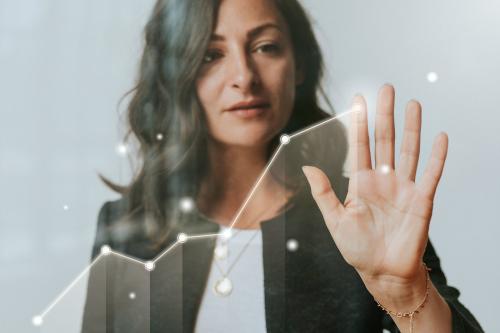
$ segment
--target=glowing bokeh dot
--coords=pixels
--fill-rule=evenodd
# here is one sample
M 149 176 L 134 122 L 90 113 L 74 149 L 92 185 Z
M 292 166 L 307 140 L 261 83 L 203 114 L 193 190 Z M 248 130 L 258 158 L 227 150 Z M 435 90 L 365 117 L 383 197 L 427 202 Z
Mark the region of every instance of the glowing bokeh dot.
M 43 320 L 41 316 L 35 316 L 34 318 L 33 316 L 32 322 L 34 326 L 41 326 L 43 322 Z
M 288 240 L 286 244 L 287 250 L 293 252 L 297 251 L 299 244 L 297 240 L 292 238 Z
M 116 146 L 116 150 L 117 154 L 121 156 L 125 156 L 127 154 L 128 150 L 127 144 L 121 143 Z
M 68 211 L 69 210 L 69 206 L 67 205 L 63 205 L 63 210 Z
M 380 167 L 380 171 L 384 174 L 388 174 L 390 171 L 390 167 L 387 165 L 381 165 Z
M 184 212 L 188 212 L 192 211 L 194 207 L 194 203 L 193 199 L 189 197 L 185 197 L 180 200 L 180 209 Z
M 129 294 L 129 298 L 132 300 L 134 300 L 136 298 L 136 294 L 134 292 L 130 292 Z
M 184 243 L 186 242 L 188 238 L 186 234 L 184 233 L 180 233 L 179 235 L 178 233 L 177 239 L 180 243 Z
M 159 141 L 163 140 L 163 134 L 162 133 L 158 133 L 156 136 L 156 139 Z
M 110 246 L 106 245 L 103 245 L 101 248 L 101 253 L 104 255 L 108 255 L 111 251 L 111 250 Z
M 352 110 L 355 112 L 361 112 L 363 109 L 363 105 L 360 103 L 354 103 L 352 107 Z
M 438 76 L 436 72 L 429 72 L 427 75 L 427 80 L 432 83 L 436 82 L 438 80 Z
M 290 142 L 290 138 L 289 135 L 285 134 L 281 135 L 280 139 L 281 143 L 285 145 L 289 143 Z

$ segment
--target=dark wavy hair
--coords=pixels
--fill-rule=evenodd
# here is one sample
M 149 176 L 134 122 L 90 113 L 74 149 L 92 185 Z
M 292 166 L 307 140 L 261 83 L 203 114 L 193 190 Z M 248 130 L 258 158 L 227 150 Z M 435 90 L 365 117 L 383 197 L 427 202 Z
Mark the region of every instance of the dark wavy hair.
M 157 0 L 145 29 L 145 45 L 142 56 L 136 86 L 124 96 L 132 95 L 127 111 L 129 126 L 125 141 L 132 135 L 138 140 L 140 167 L 129 185 L 120 186 L 100 175 L 101 179 L 112 189 L 122 194 L 126 204 L 127 215 L 129 219 L 135 216 L 146 216 L 153 224 L 150 234 L 158 244 L 164 242 L 175 225 L 182 222 L 183 214 L 179 207 L 179 199 L 183 197 L 196 198 L 200 188 L 200 184 L 207 172 L 207 141 L 208 132 L 203 110 L 196 94 L 195 81 L 213 31 L 220 0 Z M 296 98 L 291 116 L 286 126 L 270 142 L 268 152 L 269 158 L 279 143 L 281 133 L 291 133 L 332 116 L 334 111 L 321 85 L 323 74 L 323 58 L 308 15 L 297 0 L 269 0 L 274 2 L 289 28 L 295 59 L 304 72 L 304 80 L 296 89 Z M 346 153 L 346 141 L 343 129 L 331 133 L 333 145 L 323 142 L 319 146 L 328 147 L 328 154 L 318 151 L 318 146 L 307 145 L 299 149 L 315 149 L 316 156 L 328 156 L 337 164 L 332 167 L 329 163 L 328 168 L 336 173 L 333 177 L 340 176 Z M 318 104 L 318 97 L 323 97 L 331 113 L 323 111 Z M 296 188 L 304 184 L 299 181 L 289 172 L 288 177 Z M 292 163 L 288 163 L 290 168 L 299 168 Z M 307 150 L 301 156 L 309 156 Z M 316 160 L 315 164 L 322 164 Z

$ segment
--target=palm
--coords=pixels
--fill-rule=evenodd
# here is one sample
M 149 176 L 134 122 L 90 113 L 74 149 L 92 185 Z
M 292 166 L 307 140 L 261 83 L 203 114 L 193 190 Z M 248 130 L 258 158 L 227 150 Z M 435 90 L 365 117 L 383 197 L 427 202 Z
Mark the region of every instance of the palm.
M 394 133 L 393 112 L 394 92 L 391 87 L 385 86 L 380 93 L 375 132 L 377 169 L 372 169 L 367 129 L 365 101 L 359 97 L 357 102 L 361 107 L 353 122 L 350 136 L 352 164 L 348 194 L 344 203 L 340 203 L 335 194 L 326 175 L 319 169 L 310 167 L 306 174 L 311 185 L 313 195 L 320 208 L 333 239 L 346 261 L 360 272 L 371 276 L 386 275 L 408 279 L 416 274 L 420 266 L 427 241 L 429 224 L 431 219 L 433 198 L 444 164 L 447 147 L 446 135 L 440 135 L 435 142 L 430 161 L 420 182 L 416 184 L 415 179 L 419 150 L 420 136 L 420 107 L 418 103 L 410 102 L 406 116 L 405 133 L 402 145 L 400 162 L 397 169 L 394 168 Z
M 420 244 L 426 243 L 427 235 L 427 221 L 430 217 L 431 204 L 419 195 L 414 183 L 400 179 L 394 174 L 384 174 L 371 170 L 358 172 L 354 177 L 358 178 L 357 188 L 349 192 L 345 207 L 344 213 L 332 233 L 334 240 L 347 261 L 356 268 L 375 274 L 379 272 L 391 272 L 398 276 L 407 276 L 412 273 L 411 268 L 419 264 L 422 251 Z M 416 207 L 425 207 L 426 211 L 417 212 Z

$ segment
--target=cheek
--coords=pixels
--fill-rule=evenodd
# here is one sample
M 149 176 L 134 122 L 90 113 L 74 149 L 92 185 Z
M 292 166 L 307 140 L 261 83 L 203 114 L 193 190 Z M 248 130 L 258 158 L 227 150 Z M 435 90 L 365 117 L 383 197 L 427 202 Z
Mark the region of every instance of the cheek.
M 270 89 L 277 108 L 276 109 L 280 116 L 279 118 L 283 121 L 283 117 L 287 119 L 291 112 L 293 107 L 295 96 L 295 72 L 293 62 L 287 61 L 276 67 L 274 71 L 268 71 L 266 75 L 267 75 Z
M 216 99 L 216 89 L 214 80 L 212 80 L 205 78 L 201 78 L 196 81 L 196 90 L 198 98 L 205 112 L 212 109 L 214 103 Z
M 223 90 L 223 85 L 220 79 L 215 75 L 207 75 L 196 80 L 196 91 L 200 105 L 205 116 L 206 124 L 211 137 L 219 141 L 226 142 L 226 141 L 231 142 L 232 137 L 234 141 L 234 134 L 231 135 L 230 129 L 235 126 L 227 126 L 222 115 L 222 106 L 221 101 Z
M 201 78 L 196 81 L 196 90 L 201 109 L 205 117 L 206 122 L 210 132 L 214 135 L 214 132 L 220 132 L 220 129 L 217 129 L 217 125 L 220 121 L 221 107 L 221 102 L 220 100 L 221 92 L 219 80 L 211 76 Z

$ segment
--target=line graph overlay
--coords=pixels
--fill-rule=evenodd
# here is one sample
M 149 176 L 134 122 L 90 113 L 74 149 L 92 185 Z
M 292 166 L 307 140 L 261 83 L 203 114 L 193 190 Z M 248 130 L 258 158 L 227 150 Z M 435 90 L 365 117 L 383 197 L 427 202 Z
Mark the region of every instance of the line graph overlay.
M 269 186 L 279 174 L 288 179 L 303 177 L 300 167 L 307 164 L 318 164 L 319 159 L 332 158 L 327 152 L 335 143 L 335 135 L 343 131 L 344 127 L 338 120 L 352 114 L 356 110 L 350 110 L 310 126 L 291 135 L 283 134 L 280 139 L 280 144 L 268 162 L 234 217 L 231 222 L 228 229 L 218 233 L 195 234 L 191 235 L 182 233 L 177 236 L 177 240 L 151 260 L 146 261 L 115 251 L 107 246 L 103 246 L 100 253 L 40 314 L 31 318 L 34 326 L 43 326 L 45 318 L 67 294 L 105 258 L 112 258 L 123 271 L 132 270 L 143 282 L 149 286 L 149 280 L 145 278 L 152 271 L 166 258 L 182 245 L 192 240 L 214 238 L 219 236 L 229 238 L 234 236 L 231 231 L 236 226 L 240 227 L 239 220 L 254 221 L 262 216 L 252 215 L 254 210 L 249 208 L 253 200 L 259 201 L 258 191 L 265 186 Z M 129 300 L 137 300 L 140 296 L 135 290 L 134 283 L 130 283 L 124 290 Z M 126 263 L 132 264 L 143 270 L 140 273 Z M 309 149 L 309 155 L 302 155 L 303 149 Z M 283 193 L 282 198 L 286 197 Z

